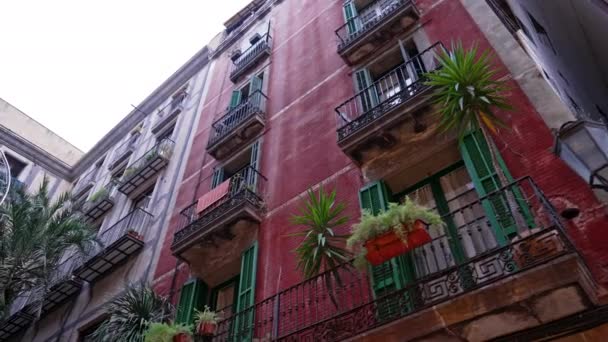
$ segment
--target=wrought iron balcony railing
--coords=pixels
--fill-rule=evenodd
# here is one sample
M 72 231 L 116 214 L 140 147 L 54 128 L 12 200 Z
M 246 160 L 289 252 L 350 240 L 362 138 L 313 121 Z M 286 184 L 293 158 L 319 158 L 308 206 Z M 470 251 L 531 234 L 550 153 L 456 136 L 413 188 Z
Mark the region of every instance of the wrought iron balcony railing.
M 376 0 L 367 6 L 357 15 L 348 20 L 345 24 L 338 28 L 335 32 L 338 38 L 338 51 L 341 52 L 358 41 L 368 33 L 373 31 L 377 28 L 382 25 L 384 21 L 396 15 L 409 6 L 413 6 L 412 0 Z
M 566 254 L 578 255 L 567 235 L 556 211 L 532 179 L 526 177 L 474 201 L 461 204 L 470 194 L 466 193 L 449 201 L 451 212 L 443 217 L 444 221 L 457 230 L 451 232 L 433 227 L 428 228 L 434 240 L 409 252 L 414 266 L 415 277 L 403 285 L 373 294 L 368 275 L 354 269 L 351 263 L 347 263 L 284 290 L 246 309 L 219 321 L 214 341 L 227 341 L 256 339 L 289 341 L 314 340 L 335 341 L 344 340 L 411 314 L 500 281 L 511 276 L 537 267 Z M 513 196 L 522 210 L 512 210 L 512 215 L 522 215 L 528 211 L 537 214 L 522 226 L 517 227 L 517 235 L 499 244 L 500 227 L 492 226 L 492 222 L 484 213 L 489 203 L 495 203 L 497 197 L 503 200 Z M 393 271 L 390 263 L 385 263 L 373 274 L 377 277 Z M 341 281 L 336 281 L 336 273 Z
M 201 212 L 197 212 L 198 200 L 193 203 L 181 211 L 180 220 L 178 225 L 178 229 L 174 235 L 173 247 L 189 239 L 193 236 L 202 236 L 217 227 L 208 224 L 227 214 L 236 207 L 246 204 L 248 204 L 261 211 L 264 207 L 263 195 L 267 179 L 253 167 L 247 166 L 236 173 L 224 182 L 228 182 L 228 188 L 225 195 L 222 196 L 208 206 Z
M 142 208 L 136 208 L 118 221 L 110 227 L 101 232 L 98 237 L 101 244 L 92 247 L 86 251 L 83 265 L 79 266 L 73 273 L 81 279 L 92 282 L 110 271 L 116 266 L 141 249 L 151 221 L 152 215 Z
M 437 57 L 444 49 L 443 45 L 438 42 L 387 73 L 378 79 L 371 85 L 357 93 L 336 108 L 338 141 L 342 140 L 359 131 L 398 107 L 407 105 L 409 101 L 422 93 L 430 87 L 425 84 L 425 73 L 435 70 L 439 67 Z
M 133 133 L 114 151 L 111 161 L 109 165 L 109 169 L 111 170 L 115 168 L 128 158 L 132 153 L 141 134 L 139 133 Z
M 266 33 L 256 42 L 243 52 L 241 54 L 238 58 L 234 60 L 230 74 L 230 79 L 234 82 L 250 68 L 258 62 L 265 56 L 270 55 L 272 48 L 272 38 L 269 33 Z
M 211 132 L 208 144 L 208 149 L 216 144 L 232 132 L 238 129 L 251 118 L 257 115 L 264 118 L 266 107 L 267 97 L 262 91 L 256 90 L 246 99 L 240 104 L 234 108 L 230 108 L 226 114 L 212 124 L 212 132 Z
M 91 220 L 95 220 L 103 215 L 108 211 L 114 206 L 114 201 L 113 197 L 117 185 L 115 180 L 113 179 L 106 184 L 101 188 L 91 195 L 87 202 L 86 201 L 82 207 L 82 211 L 86 217 Z
M 173 153 L 174 143 L 171 139 L 164 138 L 126 168 L 120 181 L 119 182 L 118 190 L 126 195 L 131 194 L 139 186 L 151 178 L 156 176 L 168 163 Z

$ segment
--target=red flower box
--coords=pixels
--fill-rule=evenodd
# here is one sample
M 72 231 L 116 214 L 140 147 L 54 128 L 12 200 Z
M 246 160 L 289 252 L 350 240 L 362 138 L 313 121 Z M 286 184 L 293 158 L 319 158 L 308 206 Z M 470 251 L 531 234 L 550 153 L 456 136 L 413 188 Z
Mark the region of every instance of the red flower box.
M 211 336 L 215 335 L 215 332 L 217 327 L 216 323 L 210 322 L 202 322 L 198 324 L 197 329 L 198 334 L 204 336 Z
M 173 336 L 173 342 L 192 342 L 191 336 L 189 334 L 185 333 L 180 333 L 178 334 Z
M 373 239 L 369 240 L 364 244 L 367 251 L 366 258 L 372 265 L 377 266 L 395 257 L 406 253 L 410 250 L 430 242 L 432 240 L 425 228 L 426 224 L 420 220 L 416 220 L 413 229 L 407 234 L 407 244 L 392 230 L 384 234 L 378 236 Z

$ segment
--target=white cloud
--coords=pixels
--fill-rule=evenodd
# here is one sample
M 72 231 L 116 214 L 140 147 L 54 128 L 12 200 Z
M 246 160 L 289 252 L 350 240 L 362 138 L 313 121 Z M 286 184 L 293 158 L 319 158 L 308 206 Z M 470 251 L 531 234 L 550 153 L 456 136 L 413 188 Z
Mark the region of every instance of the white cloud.
M 87 1 L 77 0 L 33 1 L 21 0 L 0 2 L 0 96 L 83 150 L 88 150 L 132 109 L 131 104 L 136 105 L 201 48 L 224 27 L 222 23 L 251 0 L 186 0 L 164 1 L 126 0 Z

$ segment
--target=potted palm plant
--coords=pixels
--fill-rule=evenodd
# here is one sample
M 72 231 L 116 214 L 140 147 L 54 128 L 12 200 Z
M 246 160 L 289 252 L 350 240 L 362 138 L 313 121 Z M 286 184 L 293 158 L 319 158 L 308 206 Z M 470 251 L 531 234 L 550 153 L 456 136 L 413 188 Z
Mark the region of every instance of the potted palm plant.
M 181 324 L 159 323 L 151 323 L 147 331 L 145 332 L 144 339 L 145 342 L 192 342 L 191 326 Z
M 209 306 L 205 305 L 203 311 L 196 310 L 196 316 L 195 320 L 196 324 L 196 331 L 198 335 L 205 336 L 214 336 L 217 326 L 217 322 L 219 318 L 217 312 L 210 310 Z
M 304 229 L 289 235 L 304 238 L 294 251 L 298 259 L 297 267 L 307 280 L 325 271 L 329 271 L 329 276 L 324 278 L 330 299 L 337 307 L 338 303 L 333 292 L 334 282 L 339 286 L 342 284 L 337 266 L 343 264 L 348 267 L 353 254 L 345 248 L 347 234 L 341 234 L 337 232 L 349 222 L 349 217 L 344 214 L 346 207 L 345 203 L 336 200 L 336 191 L 327 194 L 321 185 L 317 194 L 311 189 L 309 189 L 298 214 L 291 216 L 291 223 L 299 226 Z
M 352 226 L 352 235 L 347 241 L 347 246 L 351 248 L 358 247 L 360 251 L 356 263 L 360 265 L 364 264 L 362 259 L 366 259 L 371 265 L 378 265 L 402 254 L 406 253 L 410 250 L 430 242 L 431 238 L 426 229 L 428 225 L 442 225 L 443 223 L 440 216 L 429 209 L 419 205 L 407 197 L 403 204 L 390 203 L 387 210 L 375 215 L 365 211 L 359 223 Z

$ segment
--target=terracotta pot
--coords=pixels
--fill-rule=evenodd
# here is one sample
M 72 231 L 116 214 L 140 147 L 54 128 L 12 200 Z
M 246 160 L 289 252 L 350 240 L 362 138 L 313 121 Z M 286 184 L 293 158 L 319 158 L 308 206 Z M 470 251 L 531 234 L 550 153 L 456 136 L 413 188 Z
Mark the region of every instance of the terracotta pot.
M 408 235 L 408 244 L 404 243 L 394 231 L 390 231 L 366 242 L 365 247 L 367 251 L 366 258 L 372 265 L 377 266 L 395 257 L 406 253 L 412 249 L 427 243 L 431 241 L 431 237 L 425 229 L 426 225 L 423 221 L 417 220 L 414 224 L 413 230 Z
M 197 327 L 197 332 L 199 335 L 206 336 L 211 336 L 215 335 L 215 332 L 217 327 L 216 323 L 210 322 L 200 322 Z
M 192 339 L 190 335 L 186 333 L 180 333 L 178 334 L 173 336 L 173 342 L 192 342 Z

